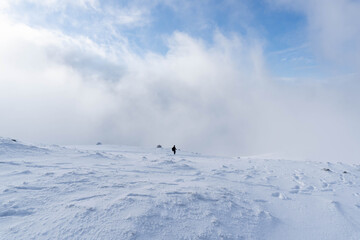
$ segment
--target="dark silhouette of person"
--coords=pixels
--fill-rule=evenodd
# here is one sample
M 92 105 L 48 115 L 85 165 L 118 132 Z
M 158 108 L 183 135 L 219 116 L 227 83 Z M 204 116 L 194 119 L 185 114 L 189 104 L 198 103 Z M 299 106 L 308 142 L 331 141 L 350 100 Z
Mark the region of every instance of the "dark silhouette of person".
M 174 151 L 174 156 L 176 154 L 176 150 L 177 150 L 175 146 L 175 144 L 172 148 L 173 153 Z

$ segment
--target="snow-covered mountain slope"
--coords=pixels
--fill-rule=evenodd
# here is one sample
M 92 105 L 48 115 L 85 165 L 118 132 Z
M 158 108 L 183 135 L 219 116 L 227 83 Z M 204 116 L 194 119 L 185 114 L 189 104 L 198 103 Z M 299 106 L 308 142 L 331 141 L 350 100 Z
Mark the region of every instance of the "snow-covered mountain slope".
M 0 139 L 0 239 L 178 239 L 350 239 L 360 239 L 360 166 L 328 163 L 291 161 L 274 159 L 261 159 L 248 157 L 238 158 L 215 157 L 180 151 L 174 156 L 169 149 L 151 149 L 111 146 L 32 146 L 7 139 Z

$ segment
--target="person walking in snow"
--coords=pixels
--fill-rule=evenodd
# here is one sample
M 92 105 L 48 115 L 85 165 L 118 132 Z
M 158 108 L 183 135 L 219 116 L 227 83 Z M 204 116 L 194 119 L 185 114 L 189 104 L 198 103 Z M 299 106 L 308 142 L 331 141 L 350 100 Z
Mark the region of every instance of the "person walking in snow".
M 174 151 L 174 156 L 176 154 L 176 150 L 177 150 L 175 146 L 175 144 L 172 148 L 173 153 Z

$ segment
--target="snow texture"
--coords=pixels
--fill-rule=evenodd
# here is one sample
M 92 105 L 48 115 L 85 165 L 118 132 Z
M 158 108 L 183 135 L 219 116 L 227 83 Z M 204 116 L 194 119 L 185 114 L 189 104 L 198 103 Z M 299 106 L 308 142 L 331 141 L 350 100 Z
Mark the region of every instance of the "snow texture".
M 350 239 L 360 239 L 360 166 L 337 163 L 306 162 L 277 159 L 262 159 L 258 157 L 244 157 L 238 158 L 216 157 L 181 151 L 174 156 L 169 148 L 155 148 L 151 149 L 103 145 L 85 146 L 35 146 L 0 137 L 0 239 L 178 239 Z

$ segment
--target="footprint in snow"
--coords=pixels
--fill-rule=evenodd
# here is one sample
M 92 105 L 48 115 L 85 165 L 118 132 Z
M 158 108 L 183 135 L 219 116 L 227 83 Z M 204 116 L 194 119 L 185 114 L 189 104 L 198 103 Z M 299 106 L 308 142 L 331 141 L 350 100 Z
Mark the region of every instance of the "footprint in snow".
M 301 191 L 302 194 L 308 194 L 308 195 L 312 193 L 316 188 L 315 187 L 310 185 L 311 186 L 309 186 L 306 188 L 302 190 Z
M 289 191 L 289 193 L 294 194 L 298 194 L 300 190 L 300 186 L 298 185 L 297 185 L 293 187 L 292 190 Z
M 291 200 L 291 198 L 287 197 L 285 194 L 277 192 L 270 194 L 274 197 L 276 197 L 282 200 Z
M 333 191 L 333 189 L 329 187 L 335 183 L 336 182 L 329 182 L 329 183 L 323 180 L 321 180 L 322 182 L 322 188 L 321 190 L 322 192 L 326 192 Z
M 301 185 L 301 186 L 305 186 L 306 184 L 302 181 L 304 177 L 305 176 L 301 173 L 296 173 L 294 174 L 293 175 L 293 181 Z
M 277 176 L 267 176 L 269 177 L 265 177 L 265 181 L 268 183 L 270 183 L 278 178 Z

